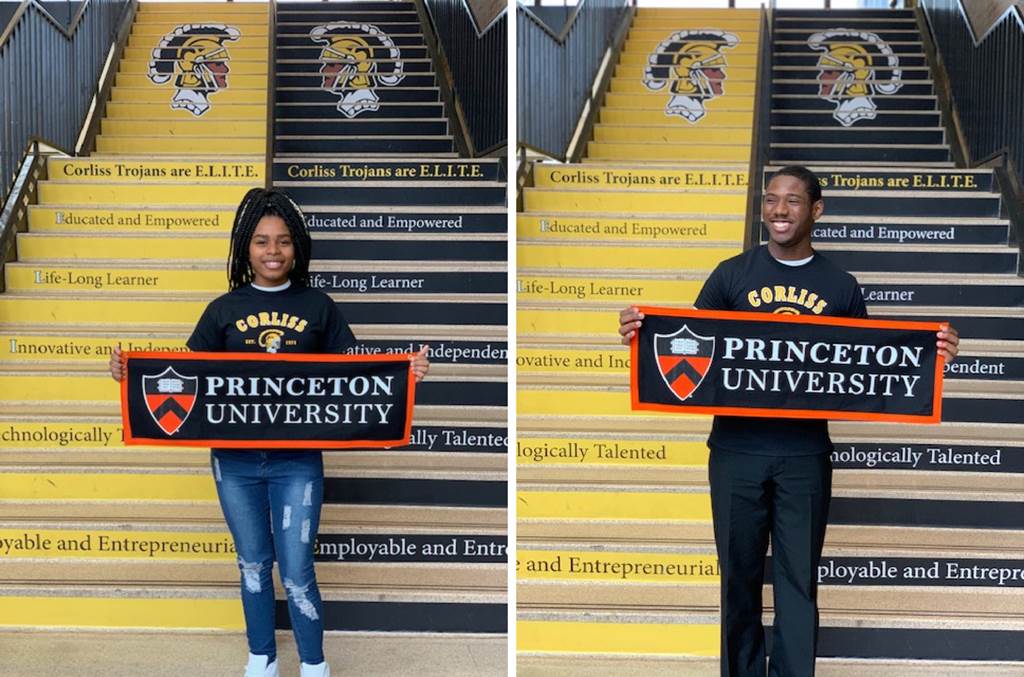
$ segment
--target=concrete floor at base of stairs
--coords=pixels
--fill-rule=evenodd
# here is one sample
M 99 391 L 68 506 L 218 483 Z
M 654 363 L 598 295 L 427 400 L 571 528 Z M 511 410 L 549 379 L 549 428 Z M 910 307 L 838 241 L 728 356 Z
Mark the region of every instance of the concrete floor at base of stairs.
M 72 675 L 101 675 L 105 677 L 239 677 L 243 675 L 248 650 L 242 634 L 146 633 L 105 632 L 0 632 L 0 673 L 5 677 L 60 677 Z M 505 675 L 507 671 L 506 637 L 421 635 L 390 633 L 326 633 L 325 653 L 331 665 L 332 677 L 393 677 L 413 675 L 420 677 L 482 677 Z M 281 677 L 298 677 L 299 662 L 291 635 L 279 632 L 277 640 Z

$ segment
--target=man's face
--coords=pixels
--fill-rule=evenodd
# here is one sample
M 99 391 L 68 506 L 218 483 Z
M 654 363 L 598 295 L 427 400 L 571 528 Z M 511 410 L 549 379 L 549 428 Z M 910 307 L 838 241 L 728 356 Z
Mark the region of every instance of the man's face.
M 812 204 L 807 188 L 802 180 L 793 176 L 781 175 L 772 178 L 765 191 L 762 209 L 762 218 L 774 243 L 782 247 L 795 247 L 810 240 L 814 222 L 820 217 L 823 211 L 823 202 L 819 200 Z

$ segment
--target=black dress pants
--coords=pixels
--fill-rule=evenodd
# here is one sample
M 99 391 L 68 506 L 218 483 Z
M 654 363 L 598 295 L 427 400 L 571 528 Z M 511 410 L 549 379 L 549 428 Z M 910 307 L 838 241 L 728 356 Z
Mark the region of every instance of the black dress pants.
M 762 620 L 762 590 L 766 553 L 770 536 L 773 560 L 772 578 L 775 616 L 767 674 L 771 677 L 813 677 L 818 626 L 817 595 L 817 569 L 821 556 L 831 494 L 831 461 L 828 454 L 808 456 L 778 456 L 738 453 L 712 447 L 708 464 L 715 538 L 721 574 L 721 677 L 766 677 L 765 635 Z

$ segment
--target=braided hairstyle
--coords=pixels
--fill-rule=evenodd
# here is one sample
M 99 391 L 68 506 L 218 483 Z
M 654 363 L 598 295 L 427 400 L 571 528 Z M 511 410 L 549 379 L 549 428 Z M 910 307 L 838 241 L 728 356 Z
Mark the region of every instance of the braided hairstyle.
M 254 231 L 263 216 L 278 216 L 286 223 L 293 242 L 296 262 L 288 275 L 292 283 L 301 286 L 309 286 L 309 267 L 311 256 L 311 239 L 301 210 L 284 192 L 254 188 L 246 193 L 238 207 L 232 229 L 227 268 L 230 291 L 252 282 L 254 276 L 249 259 L 249 247 Z

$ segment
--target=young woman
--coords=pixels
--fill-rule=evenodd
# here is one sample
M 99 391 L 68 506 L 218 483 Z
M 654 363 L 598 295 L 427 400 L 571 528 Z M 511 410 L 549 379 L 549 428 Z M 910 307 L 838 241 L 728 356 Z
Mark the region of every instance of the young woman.
M 275 558 L 278 562 L 280 579 L 287 593 L 289 614 L 301 662 L 301 677 L 329 677 L 330 672 L 323 653 L 322 604 L 314 573 L 313 544 L 317 534 L 323 494 L 323 464 L 321 451 L 211 450 L 211 464 L 221 506 L 235 543 L 241 575 L 241 592 L 250 654 L 245 677 L 279 677 L 275 641 L 275 602 L 271 571 Z M 282 192 L 251 189 L 244 197 L 235 216 L 228 260 L 230 291 L 208 305 L 186 345 L 195 351 L 338 353 L 355 344 L 355 338 L 340 311 L 328 295 L 308 287 L 311 239 L 299 208 Z M 411 359 L 416 381 L 422 380 L 429 368 L 426 346 Z M 119 346 L 110 357 L 112 378 L 120 382 L 125 372 Z M 263 313 L 286 320 L 254 328 L 245 319 Z

